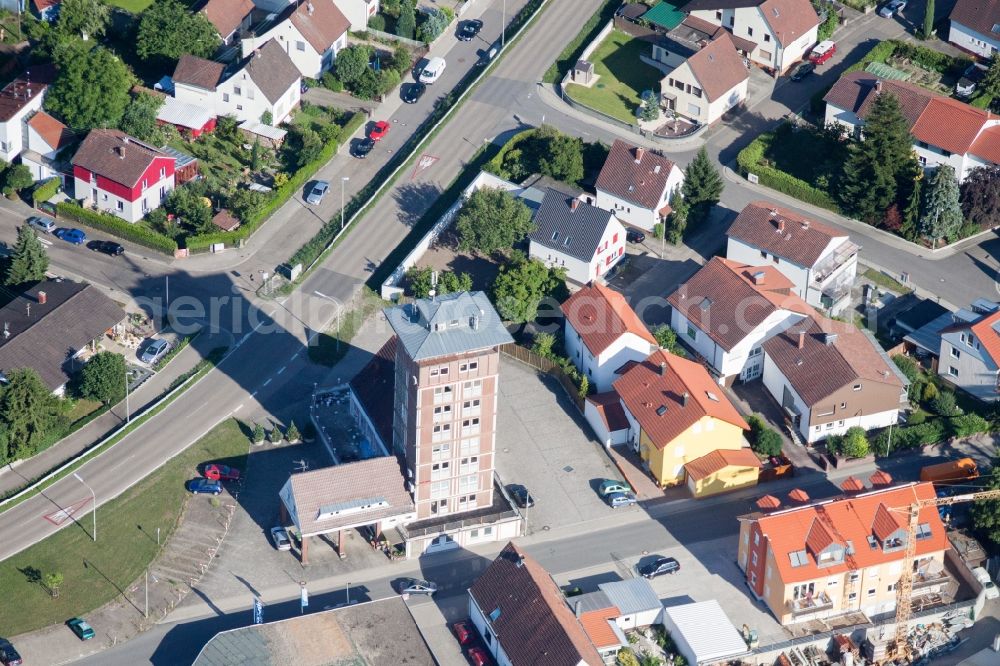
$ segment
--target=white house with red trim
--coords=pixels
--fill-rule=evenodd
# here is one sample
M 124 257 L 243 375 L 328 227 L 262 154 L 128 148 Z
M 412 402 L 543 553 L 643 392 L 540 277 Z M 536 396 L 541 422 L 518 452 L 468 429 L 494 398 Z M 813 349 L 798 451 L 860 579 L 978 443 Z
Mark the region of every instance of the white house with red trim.
M 130 222 L 137 222 L 150 211 L 159 207 L 170 191 L 174 189 L 176 158 L 117 130 L 95 129 L 90 132 L 77 151 L 72 160 L 75 197 L 85 206 L 95 206 L 99 211 L 115 215 Z

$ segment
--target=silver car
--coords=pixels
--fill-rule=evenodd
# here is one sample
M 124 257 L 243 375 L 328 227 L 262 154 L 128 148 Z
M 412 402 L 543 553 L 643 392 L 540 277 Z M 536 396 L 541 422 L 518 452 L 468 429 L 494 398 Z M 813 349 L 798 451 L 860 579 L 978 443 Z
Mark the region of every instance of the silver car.
M 330 186 L 328 181 L 320 180 L 316 181 L 306 198 L 307 203 L 314 205 L 320 204 L 328 191 Z
M 46 217 L 34 216 L 27 219 L 27 224 L 30 226 L 43 233 L 48 234 L 52 233 L 56 227 L 54 220 Z
M 287 551 L 291 550 L 291 542 L 285 528 L 280 526 L 277 526 L 270 529 L 271 537 L 275 547 L 279 551 Z
M 436 583 L 425 580 L 413 578 L 406 578 L 399 581 L 397 588 L 400 594 L 413 595 L 423 595 L 432 596 L 436 592 L 438 587 Z
M 166 340 L 158 339 L 153 339 L 146 347 L 139 357 L 143 363 L 152 364 L 161 359 L 168 351 L 169 345 Z

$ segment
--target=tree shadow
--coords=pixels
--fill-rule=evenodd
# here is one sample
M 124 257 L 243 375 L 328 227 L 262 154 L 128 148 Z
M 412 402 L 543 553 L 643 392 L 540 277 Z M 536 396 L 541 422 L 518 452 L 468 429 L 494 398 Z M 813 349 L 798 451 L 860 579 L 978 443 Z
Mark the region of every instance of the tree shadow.
M 424 211 L 428 209 L 441 194 L 441 190 L 436 184 L 429 182 L 423 182 L 415 183 L 411 182 L 398 186 L 394 196 L 397 203 L 403 211 L 399 221 L 411 228 L 420 221 Z
M 28 583 L 42 585 L 42 573 L 38 568 L 31 566 L 27 566 L 23 568 L 18 568 L 18 571 L 24 575 Z

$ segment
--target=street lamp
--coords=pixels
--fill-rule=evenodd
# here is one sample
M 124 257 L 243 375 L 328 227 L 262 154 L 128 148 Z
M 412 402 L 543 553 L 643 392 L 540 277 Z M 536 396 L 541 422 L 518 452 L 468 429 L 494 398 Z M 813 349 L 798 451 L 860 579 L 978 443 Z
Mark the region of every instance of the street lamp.
M 124 375 L 125 389 L 126 397 L 125 395 L 126 411 L 126 423 L 130 423 L 129 391 L 129 374 L 128 365 L 126 361 L 125 366 Z
M 93 541 L 96 542 L 96 494 L 92 488 L 82 479 L 78 473 L 73 473 L 73 476 L 90 490 L 93 500 L 92 512 L 93 518 L 93 528 L 92 533 Z
M 342 196 L 341 217 L 341 228 L 343 232 L 345 222 L 345 192 L 344 188 L 347 181 L 349 181 L 349 177 L 345 176 L 341 178 L 341 192 Z
M 506 16 L 506 0 L 504 0 L 503 3 L 502 15 L 501 30 L 501 48 L 505 45 Z

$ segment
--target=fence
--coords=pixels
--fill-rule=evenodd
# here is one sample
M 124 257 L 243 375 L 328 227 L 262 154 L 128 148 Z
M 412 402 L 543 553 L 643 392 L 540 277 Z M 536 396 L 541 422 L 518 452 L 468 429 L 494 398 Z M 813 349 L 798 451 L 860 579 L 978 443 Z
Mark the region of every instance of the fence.
M 373 29 L 369 27 L 363 31 L 373 38 L 397 42 L 417 49 L 426 47 L 424 42 L 403 37 L 390 33 Z
M 513 343 L 508 343 L 498 347 L 501 353 L 556 378 L 581 413 L 584 411 L 584 399 L 579 396 L 579 388 L 573 380 L 566 373 L 559 364 L 547 358 L 543 357 L 531 350 Z

